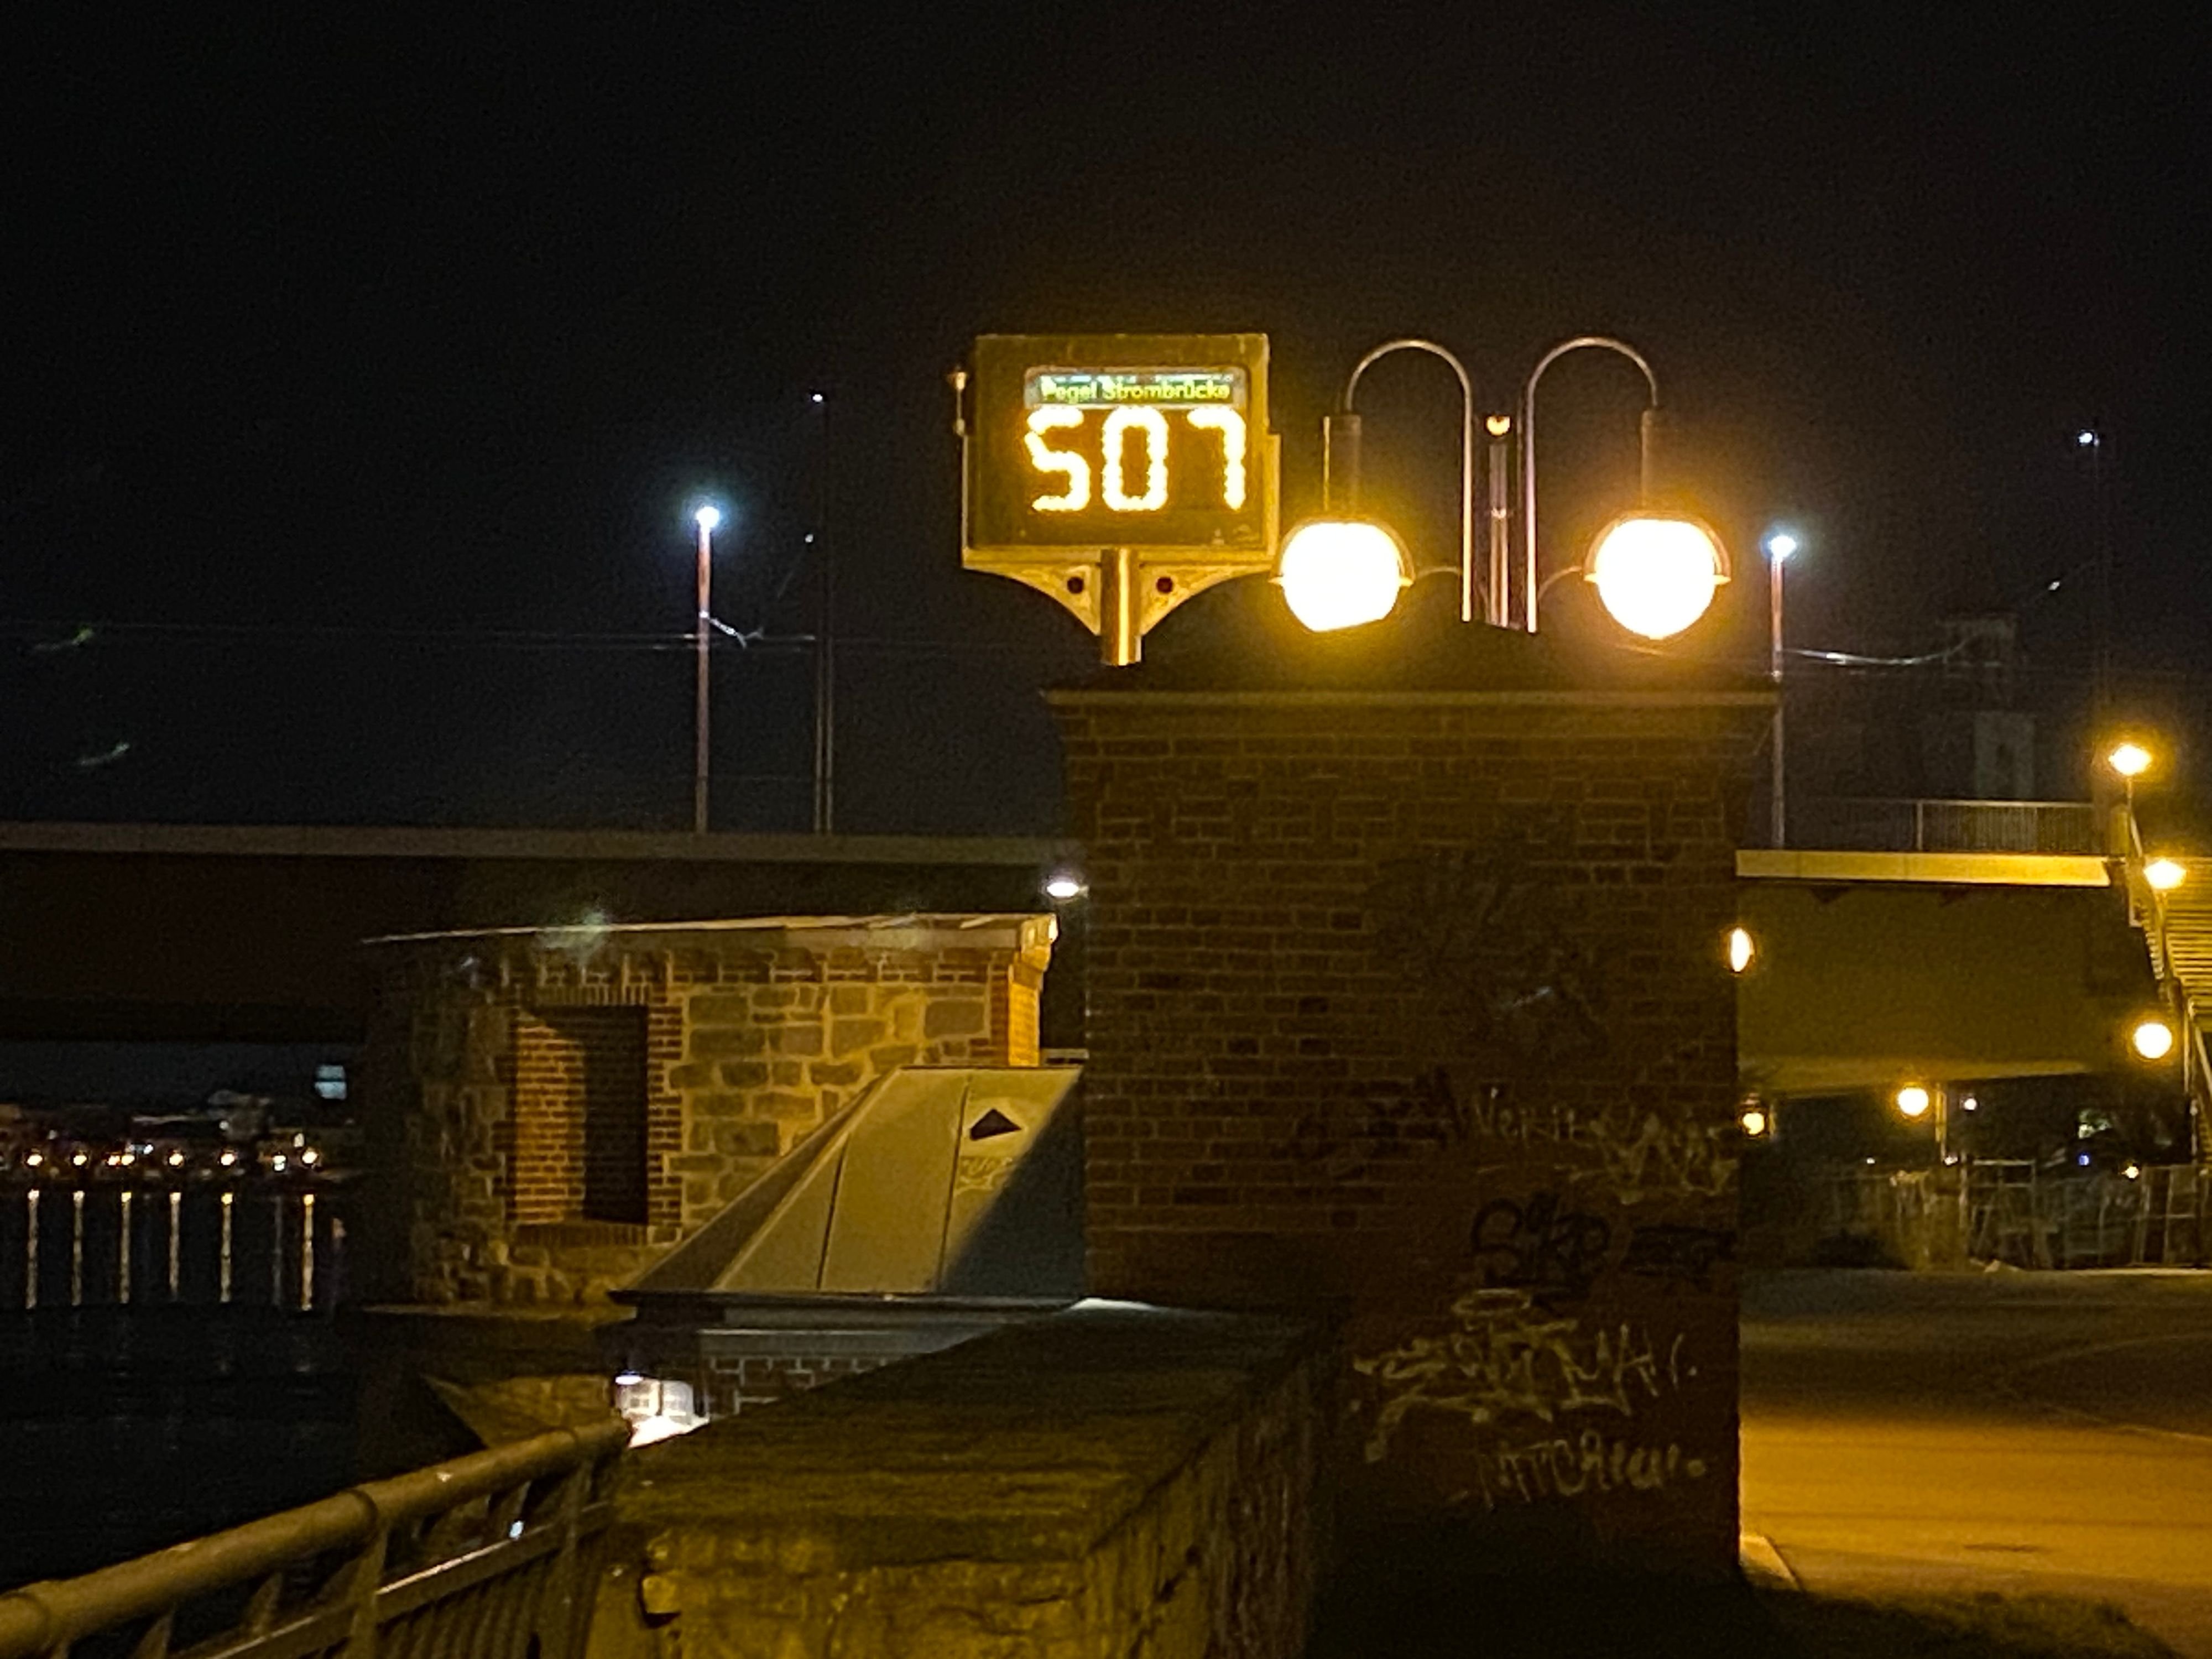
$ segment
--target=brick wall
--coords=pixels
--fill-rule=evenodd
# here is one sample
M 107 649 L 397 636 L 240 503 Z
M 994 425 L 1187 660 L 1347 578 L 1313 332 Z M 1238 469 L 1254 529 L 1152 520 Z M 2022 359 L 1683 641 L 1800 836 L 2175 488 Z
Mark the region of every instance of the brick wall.
M 375 1295 L 423 1302 L 576 1302 L 626 1281 L 724 1205 L 872 1079 L 902 1065 L 1036 1064 L 1037 995 L 1053 939 L 1050 917 L 990 916 L 621 927 L 574 933 L 455 935 L 386 942 L 379 951 L 384 976 L 362 1076 L 380 1181 L 382 1234 L 366 1251 Z
M 518 1012 L 514 1030 L 509 1214 L 516 1224 L 583 1221 L 644 1225 L 647 1216 L 647 1073 L 645 1011 L 634 1007 Z
M 1735 820 L 1765 705 L 1743 695 L 1519 693 L 1105 693 L 1055 698 L 1090 890 L 1086 1114 L 1090 1267 L 1096 1294 L 1210 1306 L 1325 1302 L 1346 1312 L 1352 1362 L 1340 1470 L 1349 1507 L 1376 1519 L 1452 1516 L 1498 1535 L 1567 1535 L 1609 1553 L 1689 1557 L 1717 1571 L 1735 1556 L 1734 996 L 1722 944 L 1734 915 Z

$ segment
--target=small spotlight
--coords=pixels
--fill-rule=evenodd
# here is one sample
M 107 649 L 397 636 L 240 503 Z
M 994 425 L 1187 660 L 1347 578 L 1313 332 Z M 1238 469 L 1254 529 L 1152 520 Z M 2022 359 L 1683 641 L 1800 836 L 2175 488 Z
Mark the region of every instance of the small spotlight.
M 2130 1162 L 2123 1169 L 2122 1173 L 2125 1179 L 2132 1181 L 2141 1178 L 2142 1170 L 2139 1164 Z
M 1056 902 L 1068 902 L 1083 896 L 1087 890 L 1079 877 L 1070 872 L 1058 872 L 1050 876 L 1045 883 L 1042 890 L 1047 896 Z
M 27 1155 L 25 1161 L 27 1167 L 34 1168 L 41 1167 L 45 1161 L 42 1154 L 35 1151 Z
M 319 1161 L 319 1152 L 316 1149 L 309 1148 L 301 1152 L 300 1162 L 305 1165 L 313 1166 Z
M 288 1158 L 280 1153 L 271 1159 L 271 1166 L 274 1171 L 280 1173 L 284 1172 L 288 1167 Z
M 85 1166 L 88 1161 L 87 1154 L 82 1152 L 78 1152 L 72 1156 L 70 1162 L 74 1167 L 82 1168 Z
M 1486 432 L 1492 437 L 1501 438 L 1508 434 L 1511 428 L 1512 422 L 1510 416 L 1500 415 L 1492 415 L 1486 417 L 1485 423 Z
M 1757 1139 L 1765 1137 L 1771 1126 L 1767 1113 L 1758 1107 L 1748 1107 L 1741 1111 L 1739 1121 L 1743 1133 L 1749 1138 Z
M 2170 891 L 2182 884 L 2186 878 L 2186 868 L 2178 860 L 2169 857 L 2160 857 L 2152 860 L 2144 866 L 2144 877 L 2148 884 L 2155 890 L 2161 892 Z
M 2082 428 L 2075 435 L 2077 446 L 2084 448 L 2095 447 L 2099 440 L 2099 434 L 2092 428 Z
M 222 1166 L 227 1168 L 234 1166 L 237 1161 L 237 1154 L 234 1151 L 226 1150 L 220 1155 L 219 1162 Z
M 1917 1119 L 1928 1111 L 1932 1103 L 1931 1093 L 1925 1086 L 1909 1085 L 1899 1090 L 1895 1097 L 1895 1104 L 1899 1111 L 1908 1119 Z
M 1740 975 L 1746 971 L 1754 958 L 1756 952 L 1754 941 L 1747 929 L 1740 926 L 1731 929 L 1728 936 L 1728 960 L 1732 972 Z
M 824 394 L 817 391 L 810 394 L 810 402 L 814 404 L 820 405 L 824 402 Z
M 2163 1018 L 2146 1018 L 2136 1025 L 2130 1039 L 2136 1053 L 2143 1059 L 2154 1061 L 2162 1060 L 2172 1051 L 2174 1042 L 2174 1034 L 2172 1027 Z
M 1966 1096 L 1961 1103 L 1963 1110 L 1970 1113 L 1978 1110 L 1978 1097 L 1972 1095 Z
M 2087 1167 L 2091 1162 L 2091 1155 L 2086 1152 L 2077 1155 L 2077 1165 L 2081 1167 Z
M 179 1151 L 173 1151 L 167 1156 L 167 1161 L 170 1168 L 179 1168 L 185 1163 L 185 1154 Z

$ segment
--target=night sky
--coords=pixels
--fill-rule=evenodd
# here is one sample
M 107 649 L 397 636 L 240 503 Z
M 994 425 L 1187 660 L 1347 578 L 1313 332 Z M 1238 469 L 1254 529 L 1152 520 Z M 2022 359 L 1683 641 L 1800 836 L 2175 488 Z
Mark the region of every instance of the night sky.
M 841 830 L 1039 833 L 1060 827 L 1057 755 L 1037 688 L 1090 672 L 1093 642 L 1037 595 L 959 569 L 948 371 L 977 331 L 1254 330 L 1271 335 L 1287 523 L 1316 504 L 1318 416 L 1362 349 L 1404 331 L 1455 345 L 1501 410 L 1541 347 L 1571 332 L 1616 331 L 1645 349 L 1687 427 L 1679 470 L 1735 550 L 1741 578 L 1679 650 L 1752 665 L 1765 650 L 1759 533 L 1786 522 L 1807 539 L 1790 591 L 1796 643 L 1874 654 L 1924 652 L 1948 611 L 2018 608 L 2051 706 L 2085 700 L 2093 510 L 2077 427 L 2106 433 L 2128 705 L 2169 721 L 2212 721 L 2200 531 L 2207 372 L 2200 238 L 2208 140 L 2176 43 L 2106 9 L 2029 25 L 2027 9 L 1741 7 L 1725 21 L 1569 7 L 1377 9 L 750 7 L 466 11 L 232 5 L 144 14 L 16 6 L 0 26 L 8 434 L 0 465 L 0 817 L 682 826 L 690 809 L 690 507 L 705 492 L 727 503 L 714 608 L 759 642 L 717 646 L 716 822 L 737 829 L 807 824 L 813 531 L 838 564 Z M 1548 379 L 1543 423 L 1547 544 L 1569 550 L 1628 502 L 1638 394 L 1621 365 L 1589 357 Z M 1363 393 L 1375 490 L 1426 559 L 1451 551 L 1455 415 L 1441 373 L 1410 361 L 1376 371 Z M 1247 582 L 1196 599 L 1147 642 L 1152 656 L 1300 648 L 1268 587 Z M 1578 582 L 1560 594 L 1561 628 L 1595 627 Z

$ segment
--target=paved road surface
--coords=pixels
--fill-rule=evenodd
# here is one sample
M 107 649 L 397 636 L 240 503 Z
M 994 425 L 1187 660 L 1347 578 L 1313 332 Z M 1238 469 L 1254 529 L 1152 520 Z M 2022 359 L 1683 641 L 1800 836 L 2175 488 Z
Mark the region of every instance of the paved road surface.
M 1743 1320 L 1744 1526 L 1766 1535 L 1808 1589 L 1845 1592 L 1971 1589 L 2046 1591 L 2112 1600 L 2183 1654 L 2212 1659 L 2212 1273 L 1993 1273 L 1951 1276 L 1809 1271 L 1751 1274 L 1746 1286 Z

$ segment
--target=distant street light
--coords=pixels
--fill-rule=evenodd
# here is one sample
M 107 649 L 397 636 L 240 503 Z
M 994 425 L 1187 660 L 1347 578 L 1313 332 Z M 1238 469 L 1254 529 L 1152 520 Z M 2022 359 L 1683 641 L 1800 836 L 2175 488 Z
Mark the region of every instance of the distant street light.
M 2185 881 L 2187 873 L 2185 867 L 2179 861 L 2170 857 L 2161 857 L 2152 860 L 2145 866 L 2143 872 L 2145 880 L 2153 890 L 2162 893 L 2175 890 Z
M 1042 890 L 1048 898 L 1060 902 L 1070 902 L 1082 896 L 1087 889 L 1079 876 L 1067 871 L 1060 871 L 1053 873 L 1045 882 Z
M 1755 942 L 1747 929 L 1739 926 L 1731 929 L 1728 937 L 1728 959 L 1732 972 L 1740 975 L 1748 969 L 1756 954 Z
M 1474 622 L 1477 589 L 1483 592 L 1482 620 L 1503 629 L 1516 626 L 1509 526 L 1510 416 L 1493 416 L 1486 423 L 1492 438 L 1486 463 L 1492 528 L 1486 582 L 1478 583 L 1474 561 L 1474 390 L 1468 371 L 1455 355 L 1433 341 L 1407 337 L 1376 346 L 1355 364 L 1336 410 L 1324 419 L 1323 514 L 1294 529 L 1283 544 L 1276 574 L 1293 614 L 1308 628 L 1322 632 L 1381 619 L 1419 574 L 1394 532 L 1361 514 L 1359 497 L 1359 418 L 1353 407 L 1361 377 L 1382 356 L 1407 349 L 1427 352 L 1451 366 L 1462 393 L 1460 560 L 1461 620 Z M 1534 422 L 1536 387 L 1545 370 L 1562 355 L 1587 346 L 1612 349 L 1641 368 L 1651 393 L 1643 420 L 1642 505 L 1607 525 L 1580 570 L 1620 626 L 1650 639 L 1670 638 L 1698 620 L 1729 574 L 1726 551 L 1711 529 L 1692 517 L 1654 505 L 1657 383 L 1643 356 L 1623 343 L 1601 337 L 1581 337 L 1556 345 L 1540 359 L 1523 389 L 1522 445 L 1523 569 L 1519 625 L 1534 633 L 1541 592 L 1536 543 Z
M 695 633 L 695 775 L 693 832 L 705 834 L 708 826 L 709 732 L 709 676 L 708 632 L 710 625 L 711 537 L 723 518 L 719 508 L 710 504 L 700 506 L 692 514 L 696 526 L 696 614 Z
M 1929 1109 L 1932 1097 L 1929 1090 L 1919 1085 L 1909 1085 L 1899 1089 L 1895 1097 L 1895 1103 L 1899 1112 L 1908 1119 L 1917 1120 Z
M 2108 765 L 2131 785 L 2134 780 L 2146 771 L 2153 763 L 2153 755 L 2142 745 L 2130 740 L 2120 743 L 2111 750 L 2106 757 Z
M 1784 714 L 1782 698 L 1784 669 L 1784 566 L 1801 545 L 1796 535 L 1778 530 L 1766 537 L 1764 546 L 1768 555 L 1770 578 L 1770 678 L 1776 691 L 1771 727 L 1771 840 L 1774 848 L 1786 846 Z
M 2140 1021 L 2131 1031 L 2130 1041 L 2135 1052 L 2142 1059 L 2153 1061 L 2162 1060 L 2172 1051 L 2175 1040 L 2173 1029 L 2164 1018 L 2150 1018 Z

